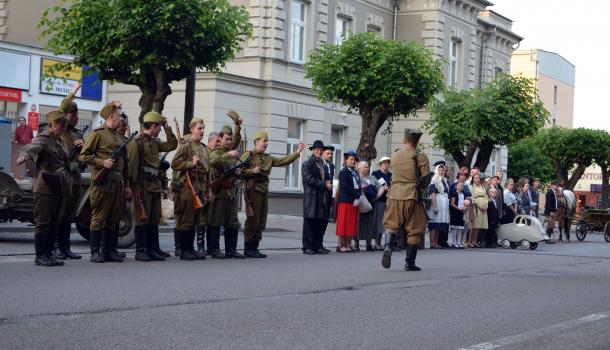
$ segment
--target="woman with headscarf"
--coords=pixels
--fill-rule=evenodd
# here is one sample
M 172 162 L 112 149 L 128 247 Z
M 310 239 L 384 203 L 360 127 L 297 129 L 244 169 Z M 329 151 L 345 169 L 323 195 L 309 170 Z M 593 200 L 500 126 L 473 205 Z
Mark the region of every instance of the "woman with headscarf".
M 449 209 L 449 198 L 448 196 L 449 186 L 445 177 L 445 165 L 440 164 L 435 167 L 435 174 L 432 178 L 431 182 L 429 186 L 429 191 L 431 199 L 431 205 L 428 211 L 429 220 L 428 227 L 430 234 L 430 245 L 431 249 L 440 249 L 438 238 L 448 232 L 450 220 Z

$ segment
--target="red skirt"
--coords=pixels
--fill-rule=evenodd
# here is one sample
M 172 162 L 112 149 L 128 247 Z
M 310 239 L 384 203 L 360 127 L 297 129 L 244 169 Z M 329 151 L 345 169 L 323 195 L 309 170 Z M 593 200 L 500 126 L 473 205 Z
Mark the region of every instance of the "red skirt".
M 338 203 L 337 206 L 336 234 L 337 236 L 348 237 L 352 237 L 356 236 L 357 231 L 357 227 L 359 215 L 359 207 L 354 207 L 352 203 Z

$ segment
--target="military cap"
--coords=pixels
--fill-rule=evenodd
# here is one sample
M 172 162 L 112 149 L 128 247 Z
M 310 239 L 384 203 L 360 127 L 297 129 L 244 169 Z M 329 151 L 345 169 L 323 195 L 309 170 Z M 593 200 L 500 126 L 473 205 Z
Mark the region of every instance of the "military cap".
M 268 134 L 266 132 L 262 131 L 258 131 L 254 133 L 253 139 L 256 140 L 266 138 L 268 138 Z
M 239 118 L 239 114 L 236 112 L 232 110 L 231 110 L 227 112 L 227 115 L 236 123 Z
M 61 110 L 54 110 L 54 111 L 47 113 L 46 116 L 47 123 L 49 124 L 52 122 L 65 118 L 65 113 Z
M 143 117 L 143 122 L 146 123 L 151 123 L 162 124 L 164 123 L 166 119 L 159 113 L 155 111 L 151 111 L 146 113 Z
M 220 129 L 220 133 L 225 134 L 233 135 L 232 134 L 232 130 L 230 126 L 226 125 L 225 125 Z
M 115 103 L 108 103 L 101 109 L 100 114 L 103 119 L 107 119 L 116 109 L 116 106 L 113 104 Z
M 78 107 L 76 103 L 72 101 L 69 106 L 68 109 L 68 113 L 73 113 L 78 112 Z
M 407 140 L 411 142 L 416 143 L 418 142 L 420 138 L 423 133 L 418 129 L 412 129 L 408 128 L 404 130 L 404 136 L 405 140 Z

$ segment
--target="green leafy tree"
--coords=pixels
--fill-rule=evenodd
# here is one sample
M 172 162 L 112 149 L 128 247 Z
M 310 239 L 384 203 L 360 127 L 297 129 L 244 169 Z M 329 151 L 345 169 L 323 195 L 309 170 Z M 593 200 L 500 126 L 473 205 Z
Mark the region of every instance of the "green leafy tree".
M 593 164 L 602 140 L 600 138 L 598 130 L 595 130 L 583 128 L 571 129 L 556 127 L 541 130 L 540 134 L 537 138 L 541 152 L 545 154 L 553 163 L 554 170 L 557 177 L 563 183 L 566 189 L 573 190 L 577 183 L 584 173 L 586 168 Z
M 508 145 L 533 135 L 544 125 L 548 118 L 549 114 L 537 97 L 537 92 L 534 82 L 530 79 L 502 74 L 482 89 L 462 90 L 449 90 L 431 106 L 431 117 L 425 124 L 425 128 L 433 134 L 433 142 L 435 147 L 441 148 L 451 155 L 460 166 L 470 167 L 475 156 L 476 160 L 474 164 L 483 171 L 487 168 L 494 147 Z
M 534 178 L 540 178 L 543 183 L 548 183 L 555 178 L 555 174 L 552 161 L 539 149 L 537 141 L 534 137 L 523 139 L 508 146 L 508 177 L 515 179 L 521 178 L 523 176 L 530 176 Z
M 441 62 L 434 60 L 428 50 L 416 44 L 382 39 L 371 33 L 360 33 L 351 36 L 340 45 L 325 45 L 313 51 L 305 68 L 308 76 L 312 81 L 312 87 L 322 102 L 332 102 L 339 103 L 359 112 L 362 120 L 362 133 L 357 151 L 360 157 L 367 160 L 376 159 L 377 153 L 374 144 L 378 132 L 387 120 L 390 125 L 402 115 L 409 116 L 427 104 L 435 94 L 443 88 L 444 80 L 441 68 Z
M 597 130 L 598 138 L 595 143 L 597 143 L 596 155 L 594 157 L 594 162 L 601 168 L 602 178 L 602 195 L 601 208 L 610 208 L 610 174 L 610 133 L 603 130 Z
M 251 26 L 248 21 L 248 14 L 244 6 L 231 6 L 227 0 L 122 0 L 73 0 L 67 5 L 64 0 L 62 6 L 57 6 L 45 11 L 39 25 L 42 29 L 42 36 L 48 39 L 48 47 L 58 54 L 69 54 L 75 56 L 74 63 L 93 67 L 99 74 L 100 79 L 114 81 L 138 86 L 142 93 L 139 103 L 141 108 L 140 122 L 143 114 L 151 110 L 162 112 L 165 100 L 171 93 L 170 83 L 186 78 L 195 68 L 205 69 L 212 72 L 218 72 L 227 60 L 232 59 L 241 42 L 251 34 Z

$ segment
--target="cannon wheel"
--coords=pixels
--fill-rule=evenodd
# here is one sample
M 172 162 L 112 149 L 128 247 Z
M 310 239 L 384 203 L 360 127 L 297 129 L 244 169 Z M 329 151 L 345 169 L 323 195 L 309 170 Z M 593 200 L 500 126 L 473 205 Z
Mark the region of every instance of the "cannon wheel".
M 119 227 L 119 237 L 118 246 L 121 248 L 127 248 L 134 244 L 135 240 L 134 225 L 135 224 L 133 219 L 131 206 L 131 202 L 128 201 L 120 220 Z M 87 200 L 79 212 L 76 222 L 76 227 L 80 235 L 88 241 L 90 237 L 90 228 L 91 208 L 89 203 Z
M 610 221 L 606 223 L 604 230 L 604 238 L 606 241 L 606 242 L 610 243 Z
M 585 239 L 587 232 L 587 227 L 585 223 L 578 223 L 576 229 L 576 234 L 577 238 L 579 241 L 583 241 Z

